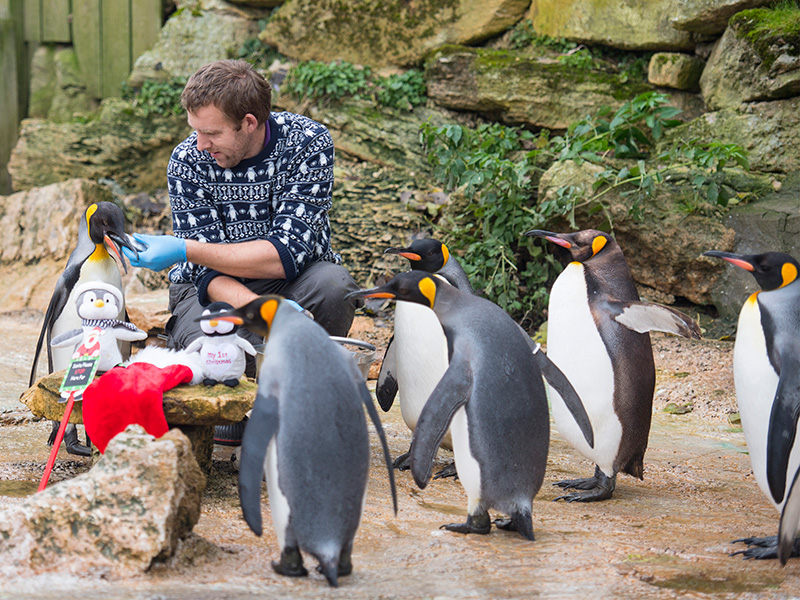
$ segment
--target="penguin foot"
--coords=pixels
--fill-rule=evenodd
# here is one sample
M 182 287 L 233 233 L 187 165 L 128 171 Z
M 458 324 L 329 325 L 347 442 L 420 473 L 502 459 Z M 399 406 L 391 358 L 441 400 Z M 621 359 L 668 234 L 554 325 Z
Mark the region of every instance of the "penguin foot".
M 203 380 L 203 384 L 210 387 L 215 385 L 219 382 L 216 380 L 208 378 L 207 378 Z
M 475 515 L 468 515 L 466 523 L 460 524 L 448 524 L 440 526 L 440 529 L 466 534 L 472 533 L 479 534 L 488 534 L 491 530 L 491 522 L 488 513 L 484 512 Z
M 454 460 L 451 463 L 444 467 L 436 473 L 433 477 L 434 480 L 452 477 L 457 480 L 458 475 Z
M 74 424 L 70 424 L 66 428 L 64 436 L 64 442 L 65 450 L 70 454 L 89 457 L 92 455 L 91 448 L 88 446 L 82 445 L 79 441 L 77 428 Z
M 351 560 L 349 556 L 345 559 L 343 555 L 339 562 L 337 572 L 337 577 L 342 577 L 350 575 L 352 572 L 352 564 Z M 324 570 L 321 565 L 317 565 L 316 570 L 319 573 L 324 575 Z
M 402 471 L 408 470 L 411 468 L 410 459 L 410 452 L 406 452 L 396 458 L 393 462 L 393 468 Z
M 492 522 L 500 529 L 511 531 L 515 531 L 519 533 L 528 540 L 534 541 L 535 539 L 532 527 L 531 515 L 530 512 L 520 512 L 512 515 L 508 518 L 496 519 Z
M 582 490 L 579 492 L 574 492 L 555 498 L 554 501 L 563 500 L 570 502 L 590 502 L 606 500 L 612 497 L 616 482 L 616 474 L 611 477 L 606 476 L 597 466 L 594 477 L 583 479 L 564 480 L 553 484 L 564 489 L 571 489 Z
M 223 383 L 227 386 L 232 388 L 238 386 L 240 380 L 236 379 L 228 379 L 223 381 Z
M 596 488 L 598 484 L 598 481 L 596 477 L 591 477 L 589 478 L 569 479 L 556 482 L 552 485 L 565 489 L 569 489 L 588 490 Z
M 303 565 L 303 560 L 298 548 L 287 549 L 285 548 L 281 554 L 280 562 L 271 561 L 272 570 L 278 574 L 290 577 L 302 577 L 308 575 L 308 571 Z
M 754 559 L 758 560 L 767 559 L 774 559 L 778 558 L 778 543 L 777 536 L 767 536 L 765 537 L 751 537 L 741 538 L 733 541 L 733 543 L 743 543 L 747 544 L 748 548 L 731 553 L 730 556 L 742 555 L 744 559 Z M 800 537 L 794 540 L 790 557 L 796 557 L 800 556 Z

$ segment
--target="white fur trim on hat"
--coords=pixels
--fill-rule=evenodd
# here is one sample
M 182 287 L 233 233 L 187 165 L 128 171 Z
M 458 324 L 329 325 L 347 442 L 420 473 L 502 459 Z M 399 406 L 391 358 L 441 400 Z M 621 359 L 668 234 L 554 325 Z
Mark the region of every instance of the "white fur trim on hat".
M 124 299 L 122 290 L 117 287 L 102 281 L 90 281 L 81 284 L 75 287 L 74 292 L 76 300 L 85 292 L 92 290 L 101 290 L 110 293 L 116 297 L 117 305 L 121 307 Z

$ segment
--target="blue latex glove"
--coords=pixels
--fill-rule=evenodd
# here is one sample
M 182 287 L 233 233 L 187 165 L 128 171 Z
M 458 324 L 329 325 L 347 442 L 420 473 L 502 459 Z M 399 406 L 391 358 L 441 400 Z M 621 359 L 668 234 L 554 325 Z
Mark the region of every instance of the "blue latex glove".
M 186 240 L 170 235 L 151 235 L 134 233 L 133 237 L 138 250 L 138 259 L 130 249 L 123 246 L 122 250 L 132 266 L 143 267 L 156 271 L 160 271 L 177 263 L 186 261 Z

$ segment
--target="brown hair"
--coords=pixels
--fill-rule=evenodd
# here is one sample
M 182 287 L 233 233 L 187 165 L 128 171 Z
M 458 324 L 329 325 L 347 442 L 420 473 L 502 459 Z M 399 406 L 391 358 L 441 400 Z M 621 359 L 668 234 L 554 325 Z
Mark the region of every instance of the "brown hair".
M 190 77 L 181 95 L 181 104 L 185 110 L 192 112 L 209 105 L 214 105 L 230 120 L 238 126 L 247 113 L 255 116 L 260 125 L 267 121 L 271 108 L 271 86 L 248 62 L 241 60 L 220 60 L 203 66 Z

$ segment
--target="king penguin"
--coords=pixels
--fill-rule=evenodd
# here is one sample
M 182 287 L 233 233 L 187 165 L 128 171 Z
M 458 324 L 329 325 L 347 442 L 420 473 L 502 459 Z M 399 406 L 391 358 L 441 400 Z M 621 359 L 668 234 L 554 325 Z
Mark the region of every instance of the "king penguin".
M 123 246 L 137 252 L 124 231 L 124 217 L 121 209 L 111 202 L 98 202 L 90 205 L 83 214 L 79 225 L 77 245 L 68 258 L 66 267 L 58 279 L 47 309 L 31 366 L 29 387 L 36 381 L 38 361 L 43 345 L 47 339 L 48 373 L 68 368 L 73 351 L 71 347 L 51 348 L 50 341 L 57 336 L 81 327 L 81 318 L 77 315 L 75 290 L 79 284 L 92 281 L 99 281 L 113 286 L 122 291 L 121 274 L 114 258 L 127 270 L 120 252 Z M 78 443 L 77 432 L 74 425 L 69 425 L 65 434 L 65 443 L 68 453 L 91 456 L 91 449 Z M 121 344 L 123 360 L 130 354 L 129 341 Z M 127 322 L 124 301 L 116 318 Z M 51 443 L 55 436 L 51 435 Z
M 530 341 L 515 321 L 491 301 L 459 290 L 435 275 L 418 271 L 399 273 L 383 286 L 352 293 L 353 297 L 388 298 L 421 304 L 432 309 L 441 323 L 447 341 L 449 365 L 422 410 L 411 443 L 411 470 L 417 485 L 424 490 L 431 476 L 434 457 L 449 426 L 452 437 L 455 461 L 461 483 L 468 497 L 467 523 L 443 525 L 445 529 L 455 532 L 489 534 L 492 525 L 488 510 L 494 508 L 510 516 L 494 522 L 500 528 L 516 531 L 529 540 L 534 540 L 531 515 L 533 498 L 540 488 L 545 472 L 549 442 L 549 420 L 546 394 L 541 372 L 530 346 Z M 591 432 L 589 428 L 585 433 L 591 444 Z
M 324 329 L 278 296 L 263 296 L 238 309 L 203 315 L 200 320 L 218 319 L 233 322 L 267 338 L 254 406 L 243 435 L 239 483 L 240 501 L 245 519 L 256 536 L 262 533 L 260 502 L 262 476 L 266 475 L 272 518 L 281 551 L 280 561 L 272 565 L 279 575 L 306 576 L 301 550 L 316 557 L 321 571 L 331 586 L 338 586 L 338 578 L 352 571 L 351 552 L 364 505 L 370 458 L 370 448 L 364 412 L 365 407 L 380 438 L 388 471 L 395 513 L 397 509 L 396 492 L 388 447 L 374 404 L 351 353 L 330 339 Z
M 800 526 L 800 486 L 797 475 L 800 464 L 800 449 L 795 443 L 800 412 L 800 281 L 798 275 L 800 264 L 788 254 L 775 252 L 753 255 L 736 254 L 710 250 L 703 255 L 720 258 L 751 273 L 761 288 L 745 301 L 738 320 L 733 362 L 737 401 L 754 476 L 763 492 L 781 514 L 779 537 L 742 538 L 749 547 L 741 552 L 746 558 L 779 558 L 783 564 L 789 557 L 800 555 L 800 540 L 795 541 Z M 787 484 L 792 486 L 786 494 Z
M 382 409 L 388 412 L 397 396 L 404 422 L 413 433 L 423 406 L 448 366 L 446 337 L 438 320 L 430 308 L 413 302 L 397 301 L 394 315 L 394 333 L 388 344 L 381 367 L 376 388 L 376 396 Z M 431 238 L 414 240 L 407 248 L 387 248 L 385 252 L 399 255 L 411 261 L 411 269 L 439 274 L 457 288 L 473 294 L 473 290 L 463 269 L 444 243 Z M 403 470 L 410 468 L 409 452 L 405 452 L 394 461 L 394 467 Z M 455 466 L 449 465 L 440 471 L 434 478 L 456 475 Z M 452 440 L 449 432 L 443 440 L 442 447 L 452 451 Z
M 595 437 L 594 449 L 588 446 L 557 390 L 551 389 L 552 412 L 557 429 L 568 442 L 596 465 L 594 477 L 561 481 L 555 484 L 562 488 L 578 490 L 559 497 L 569 502 L 599 501 L 610 498 L 615 488 L 617 472 L 621 472 L 643 479 L 643 458 L 648 442 L 655 382 L 655 369 L 649 331 L 657 330 L 700 339 L 700 329 L 694 321 L 680 312 L 661 305 L 641 301 L 621 248 L 611 236 L 595 229 L 566 234 L 531 229 L 526 235 L 544 238 L 568 250 L 572 259 L 553 284 L 548 305 L 547 355 L 569 379 L 587 411 Z

